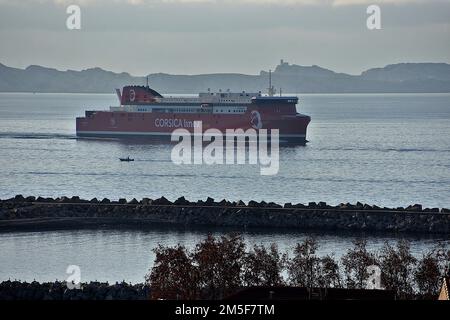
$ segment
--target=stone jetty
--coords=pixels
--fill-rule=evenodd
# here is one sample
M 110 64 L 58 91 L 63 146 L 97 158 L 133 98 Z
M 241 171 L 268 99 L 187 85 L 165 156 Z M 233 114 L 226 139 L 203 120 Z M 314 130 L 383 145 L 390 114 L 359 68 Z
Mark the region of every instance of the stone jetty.
M 282 205 L 271 202 L 232 202 L 224 200 L 219 201 L 209 198 L 204 201 L 191 202 L 182 197 L 172 202 L 165 198 L 153 199 L 149 198 L 113 201 L 108 199 L 96 199 L 86 200 L 75 197 L 46 198 L 18 195 L 10 199 L 0 200 L 0 231 L 57 229 L 66 228 L 70 229 L 108 227 L 135 227 L 142 228 L 163 225 L 194 227 L 203 226 L 245 228 L 287 228 L 299 230 L 313 229 L 335 231 L 369 231 L 450 234 L 450 210 L 445 208 L 424 208 L 419 204 L 395 208 L 382 208 L 374 205 L 342 203 L 336 206 L 329 205 L 324 202 L 301 204 L 286 203 Z

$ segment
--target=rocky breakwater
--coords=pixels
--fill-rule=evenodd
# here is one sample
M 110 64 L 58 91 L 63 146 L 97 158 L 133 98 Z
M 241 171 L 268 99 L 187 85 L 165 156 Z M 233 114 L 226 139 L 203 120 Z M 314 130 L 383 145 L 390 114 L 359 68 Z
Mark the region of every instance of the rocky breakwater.
M 0 300 L 144 300 L 148 299 L 150 290 L 148 286 L 143 284 L 129 284 L 124 282 L 113 284 L 98 282 L 82 283 L 78 289 L 74 288 L 69 289 L 66 282 L 59 282 L 59 281 L 47 283 L 11 281 L 5 281 L 0 283 Z
M 423 208 L 418 204 L 395 208 L 382 208 L 374 205 L 342 203 L 334 207 L 323 202 L 303 204 L 295 204 L 287 203 L 282 205 L 271 202 L 232 202 L 224 200 L 218 202 L 211 198 L 204 201 L 191 202 L 182 197 L 173 202 L 165 198 L 133 200 L 120 199 L 114 202 L 108 199 L 97 199 L 85 200 L 78 197 L 45 198 L 25 197 L 19 195 L 13 198 L 0 201 L 0 231 L 27 229 L 81 228 L 86 227 L 137 227 L 141 228 L 163 224 L 169 225 L 228 227 L 249 228 L 253 227 L 264 228 L 320 229 L 325 230 L 408 232 L 450 234 L 450 210 L 443 208 Z

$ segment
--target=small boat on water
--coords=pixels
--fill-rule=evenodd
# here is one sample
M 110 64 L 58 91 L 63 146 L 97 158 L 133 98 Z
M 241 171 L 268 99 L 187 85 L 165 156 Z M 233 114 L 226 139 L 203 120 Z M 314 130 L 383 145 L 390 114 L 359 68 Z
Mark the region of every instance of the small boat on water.
M 125 162 L 130 162 L 135 160 L 133 159 L 128 156 L 127 158 L 120 158 L 119 157 L 120 161 Z

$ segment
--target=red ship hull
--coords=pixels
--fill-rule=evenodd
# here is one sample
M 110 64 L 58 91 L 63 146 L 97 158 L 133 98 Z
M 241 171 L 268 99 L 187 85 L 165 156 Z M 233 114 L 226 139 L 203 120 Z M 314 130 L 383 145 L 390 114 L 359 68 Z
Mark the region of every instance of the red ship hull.
M 213 115 L 204 116 L 192 115 L 173 115 L 175 116 L 147 113 L 138 113 L 98 111 L 91 118 L 87 117 L 77 118 L 76 123 L 77 136 L 83 137 L 143 137 L 148 136 L 169 137 L 175 129 L 182 128 L 187 129 L 189 132 L 194 133 L 194 127 L 190 125 L 195 121 L 202 121 L 203 130 L 214 128 L 219 130 L 224 133 L 229 129 L 241 129 L 246 130 L 252 128 L 249 120 L 251 114 L 235 115 L 221 115 L 216 117 Z M 306 130 L 311 118 L 301 115 L 295 116 L 287 116 L 280 119 L 269 119 L 263 122 L 263 129 L 268 129 L 270 134 L 270 129 L 279 129 L 280 140 L 288 142 L 306 142 Z

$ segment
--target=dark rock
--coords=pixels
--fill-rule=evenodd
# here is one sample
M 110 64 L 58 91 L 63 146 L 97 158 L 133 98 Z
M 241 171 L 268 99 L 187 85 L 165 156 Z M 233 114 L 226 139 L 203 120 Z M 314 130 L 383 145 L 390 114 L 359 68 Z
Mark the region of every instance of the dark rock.
M 269 202 L 267 205 L 268 208 L 282 208 L 282 206 L 273 202 Z
M 327 208 L 327 206 L 326 202 L 320 202 L 316 205 L 320 208 Z
M 35 202 L 36 200 L 37 199 L 33 196 L 30 196 L 26 197 L 25 201 L 28 202 Z
M 257 202 L 253 200 L 251 200 L 250 202 L 249 200 L 248 206 L 251 207 L 260 207 L 260 204 Z
M 144 198 L 141 200 L 141 204 L 145 205 L 149 205 L 152 204 L 152 200 L 148 198 Z
M 208 197 L 206 201 L 206 205 L 214 205 L 214 199 L 210 197 Z
M 284 206 L 284 208 L 293 208 L 293 207 L 292 203 L 285 203 Z
M 57 202 L 64 203 L 70 203 L 71 201 L 71 199 L 65 196 L 62 197 L 57 200 Z
M 74 196 L 71 198 L 71 202 L 74 203 L 80 203 L 81 201 L 79 197 L 80 196 Z
M 220 201 L 219 204 L 221 206 L 229 206 L 232 204 L 224 199 Z
M 133 198 L 132 200 L 127 203 L 130 204 L 134 205 L 139 204 L 139 200 L 138 202 L 137 199 Z
M 89 300 L 120 299 L 141 300 L 148 299 L 149 293 L 149 288 L 145 285 L 141 284 L 135 285 L 124 283 L 113 285 L 106 283 L 93 282 L 89 283 L 84 283 L 81 290 L 76 289 L 70 290 L 67 288 L 65 283 L 58 282 L 50 283 L 40 283 L 34 282 L 30 283 L 14 281 L 5 281 L 0 283 L 0 299 L 3 300 Z
M 102 204 L 109 204 L 112 202 L 107 198 L 103 198 L 101 201 Z
M 90 203 L 96 204 L 99 203 L 98 199 L 96 198 L 94 198 L 90 200 Z
M 247 205 L 241 200 L 239 200 L 236 205 L 236 206 L 240 206 L 243 207 Z
M 364 210 L 372 210 L 372 207 L 370 205 L 366 204 L 364 204 L 363 209 Z
M 180 197 L 174 201 L 174 204 L 177 205 L 186 205 L 188 202 L 183 195 L 182 197 Z
M 162 197 L 153 201 L 153 204 L 158 205 L 168 205 L 172 204 L 169 200 L 164 197 Z
M 14 201 L 17 202 L 24 202 L 25 200 L 25 199 L 20 193 L 19 195 L 17 195 L 14 197 Z
M 263 207 L 267 207 L 267 203 L 265 201 L 261 201 L 260 203 L 260 207 L 265 208 Z
M 128 201 L 124 198 L 120 198 L 118 201 L 119 204 L 126 204 L 127 202 Z
M 316 202 L 309 202 L 308 205 L 309 208 L 316 208 Z
M 414 204 L 414 205 L 411 206 L 411 205 L 406 208 L 407 211 L 411 211 L 418 212 L 422 211 L 422 205 L 418 204 Z

